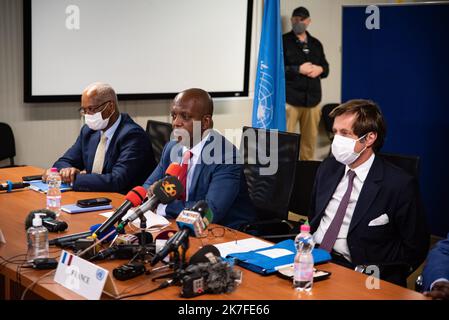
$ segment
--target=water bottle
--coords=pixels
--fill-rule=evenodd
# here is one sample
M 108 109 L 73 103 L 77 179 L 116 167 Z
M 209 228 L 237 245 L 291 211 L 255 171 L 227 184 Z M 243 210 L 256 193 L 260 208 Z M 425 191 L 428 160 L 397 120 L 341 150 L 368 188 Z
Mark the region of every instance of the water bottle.
M 297 251 L 296 255 L 294 259 L 294 269 L 293 286 L 296 290 L 309 292 L 312 288 L 313 282 L 313 278 L 314 262 L 312 252 L 315 244 L 313 240 L 313 237 L 310 233 L 310 227 L 307 221 L 300 227 L 300 233 L 296 236 L 295 241 L 295 246 Z
M 47 204 L 46 205 L 47 209 L 55 212 L 56 217 L 59 217 L 61 208 L 61 193 L 60 189 L 61 183 L 61 177 L 56 168 L 51 168 L 50 174 L 47 180 L 48 185 L 48 189 L 46 199 Z
M 42 220 L 41 216 L 47 216 L 43 213 L 36 213 L 34 218 L 32 222 L 32 226 L 27 230 L 27 240 L 28 246 L 27 257 L 27 261 L 31 262 L 39 258 L 49 258 L 49 250 L 48 231 L 42 224 Z

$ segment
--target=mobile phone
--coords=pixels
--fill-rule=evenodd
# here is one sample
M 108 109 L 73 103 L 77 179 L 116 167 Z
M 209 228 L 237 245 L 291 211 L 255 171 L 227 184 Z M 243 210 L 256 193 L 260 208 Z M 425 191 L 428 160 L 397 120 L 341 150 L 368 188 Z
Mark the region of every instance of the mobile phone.
M 93 207 L 106 205 L 110 204 L 111 200 L 111 199 L 103 197 L 101 198 L 95 198 L 85 199 L 81 199 L 77 201 L 77 206 L 85 208 L 88 207 Z
M 42 180 L 42 175 L 32 175 L 30 176 L 24 176 L 22 177 L 22 181 L 27 181 Z

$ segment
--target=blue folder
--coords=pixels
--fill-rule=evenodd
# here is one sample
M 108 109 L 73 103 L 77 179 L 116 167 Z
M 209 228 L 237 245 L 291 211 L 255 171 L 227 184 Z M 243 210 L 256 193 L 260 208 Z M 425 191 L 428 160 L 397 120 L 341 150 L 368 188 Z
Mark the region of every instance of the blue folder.
M 47 193 L 49 188 L 47 183 L 42 182 L 44 181 L 38 180 L 34 180 L 36 181 L 31 181 L 27 182 L 30 184 L 30 189 L 32 189 L 39 192 Z M 63 183 L 62 183 L 60 187 L 60 191 L 62 192 L 72 190 L 71 186 L 69 184 Z
M 237 264 L 256 273 L 268 275 L 276 272 L 279 267 L 291 264 L 293 264 L 296 250 L 293 240 L 289 239 L 278 243 L 270 247 L 263 248 L 247 252 L 237 253 L 232 253 L 227 256 L 227 258 L 233 258 Z M 317 248 L 312 251 L 315 264 L 320 264 L 331 260 L 330 253 L 322 249 Z M 272 249 L 284 249 L 289 251 L 292 253 L 280 257 L 274 258 L 258 253 Z

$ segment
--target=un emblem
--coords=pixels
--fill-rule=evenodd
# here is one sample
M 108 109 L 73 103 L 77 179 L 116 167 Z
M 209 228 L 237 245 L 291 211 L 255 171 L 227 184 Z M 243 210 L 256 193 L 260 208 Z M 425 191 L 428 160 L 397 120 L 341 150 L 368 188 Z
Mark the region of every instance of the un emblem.
M 96 278 L 100 281 L 104 278 L 105 274 L 105 272 L 101 270 L 97 270 L 96 274 Z

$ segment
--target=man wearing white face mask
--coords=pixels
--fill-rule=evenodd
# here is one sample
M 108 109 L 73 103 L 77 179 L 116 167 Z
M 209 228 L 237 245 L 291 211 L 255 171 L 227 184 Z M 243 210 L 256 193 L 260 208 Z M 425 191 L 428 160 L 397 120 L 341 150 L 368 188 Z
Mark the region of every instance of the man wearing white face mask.
M 414 178 L 401 169 L 389 163 L 376 154 L 382 147 L 386 132 L 385 122 L 377 105 L 367 100 L 351 100 L 334 109 L 331 114 L 334 119 L 333 131 L 335 135 L 332 145 L 333 156 L 322 162 L 316 175 L 309 218 L 316 243 L 331 253 L 334 262 L 350 268 L 360 266 L 377 265 L 380 271 L 380 278 L 401 285 L 405 285 L 407 276 L 422 263 L 428 250 L 429 238 L 424 211 L 421 205 L 418 186 Z
M 115 92 L 111 86 L 103 83 L 93 83 L 83 90 L 80 112 L 84 117 L 86 123 L 82 128 L 79 136 L 74 145 L 60 158 L 52 165 L 59 170 L 63 182 L 70 183 L 75 191 L 105 191 L 126 193 L 135 186 L 142 184 L 155 167 L 155 163 L 149 138 L 145 131 L 126 114 L 119 112 L 117 98 Z M 43 174 L 43 180 L 46 180 L 50 169 Z

